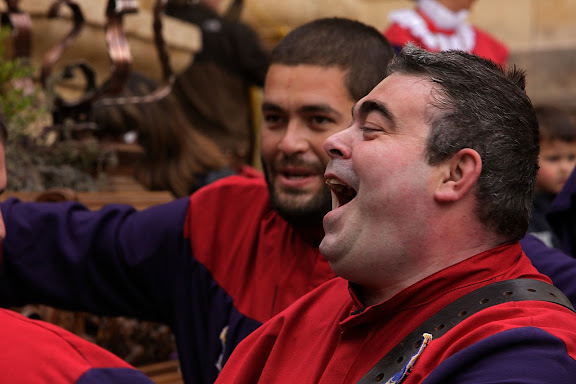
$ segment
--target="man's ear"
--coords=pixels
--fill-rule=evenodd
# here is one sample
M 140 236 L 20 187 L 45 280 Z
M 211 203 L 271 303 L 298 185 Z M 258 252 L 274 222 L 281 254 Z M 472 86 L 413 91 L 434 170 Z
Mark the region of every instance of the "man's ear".
M 444 202 L 457 201 L 466 195 L 473 187 L 480 175 L 482 168 L 482 161 L 480 155 L 474 150 L 470 148 L 464 148 L 459 151 L 451 158 L 444 163 L 440 181 L 437 186 L 434 196 L 437 201 Z

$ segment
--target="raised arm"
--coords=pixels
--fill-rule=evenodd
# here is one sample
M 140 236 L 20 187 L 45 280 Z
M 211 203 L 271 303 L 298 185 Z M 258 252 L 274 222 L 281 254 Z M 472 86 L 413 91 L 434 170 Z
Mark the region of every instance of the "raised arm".
M 2 244 L 2 258 L 0 266 L 0 303 L 5 306 L 36 302 L 70 309 L 87 311 L 99 314 L 133 316 L 150 320 L 168 322 L 169 308 L 176 278 L 175 274 L 184 268 L 183 263 L 189 262 L 190 248 L 189 241 L 183 238 L 182 231 L 189 201 L 185 198 L 140 211 L 124 205 L 111 205 L 93 212 L 80 204 L 72 202 L 56 203 L 24 203 L 12 198 L 1 204 L 1 208 L 8 234 Z

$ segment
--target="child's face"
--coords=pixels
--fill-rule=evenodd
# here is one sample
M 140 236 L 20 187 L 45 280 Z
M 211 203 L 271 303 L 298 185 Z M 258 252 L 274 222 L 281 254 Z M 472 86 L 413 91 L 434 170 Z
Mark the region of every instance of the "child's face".
M 559 193 L 576 165 L 576 142 L 567 142 L 556 140 L 551 141 L 545 141 L 541 142 L 540 157 L 539 155 L 540 169 L 537 178 L 536 187 L 538 191 L 555 194 Z

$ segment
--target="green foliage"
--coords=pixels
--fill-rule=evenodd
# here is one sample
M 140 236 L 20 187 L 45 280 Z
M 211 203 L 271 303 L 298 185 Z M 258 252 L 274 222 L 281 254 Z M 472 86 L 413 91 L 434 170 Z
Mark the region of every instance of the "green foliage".
M 3 27 L 0 31 L 0 111 L 4 116 L 8 131 L 8 141 L 5 146 L 8 177 L 8 190 L 28 190 L 41 191 L 53 187 L 66 187 L 81 191 L 97 189 L 97 180 L 90 175 L 95 175 L 100 157 L 98 145 L 95 139 L 73 140 L 68 137 L 63 138 L 54 138 L 58 135 L 45 135 L 45 127 L 52 125 L 50 113 L 51 107 L 49 99 L 32 81 L 34 70 L 30 65 L 22 60 L 8 58 L 6 48 L 9 44 L 10 30 Z
M 0 32 L 0 112 L 3 114 L 7 124 L 10 140 L 17 141 L 27 134 L 27 129 L 40 119 L 47 114 L 46 106 L 42 102 L 42 96 L 40 92 L 32 86 L 32 82 L 33 68 L 25 63 L 20 59 L 8 59 L 6 49 L 8 45 L 10 34 L 10 30 L 3 27 Z

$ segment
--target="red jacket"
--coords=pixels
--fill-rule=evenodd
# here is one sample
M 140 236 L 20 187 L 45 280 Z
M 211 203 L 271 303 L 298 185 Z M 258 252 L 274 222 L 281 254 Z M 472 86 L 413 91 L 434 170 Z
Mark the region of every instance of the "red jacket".
M 437 311 L 470 291 L 493 282 L 518 278 L 529 278 L 549 282 L 548 278 L 538 273 L 517 244 L 501 246 L 477 255 L 436 273 L 405 289 L 386 301 L 364 309 L 346 280 L 338 278 L 326 283 L 262 326 L 237 347 L 224 368 L 216 383 L 356 383 L 392 348 L 414 329 Z M 493 306 L 470 316 L 441 337 L 432 340 L 418 357 L 411 372 L 402 383 L 489 383 L 503 382 L 526 383 L 543 382 L 568 384 L 576 382 L 576 314 L 560 305 L 537 301 L 520 301 Z
M 142 372 L 138 371 L 116 356 L 105 350 L 83 339 L 49 323 L 30 319 L 12 311 L 0 309 L 0 383 L 24 384 L 153 384 Z

